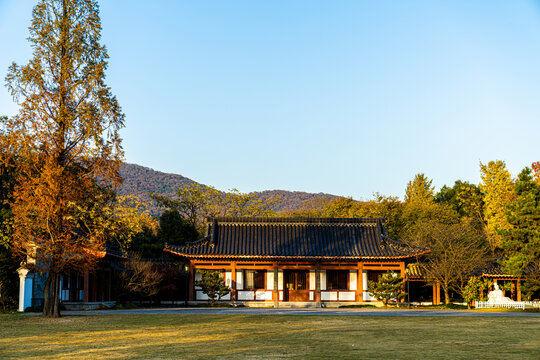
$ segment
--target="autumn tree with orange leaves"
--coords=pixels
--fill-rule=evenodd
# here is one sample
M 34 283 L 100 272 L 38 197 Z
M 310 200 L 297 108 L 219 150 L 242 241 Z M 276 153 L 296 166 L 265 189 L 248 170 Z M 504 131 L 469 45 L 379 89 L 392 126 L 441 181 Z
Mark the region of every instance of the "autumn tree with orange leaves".
M 95 265 L 102 250 L 110 221 L 105 210 L 114 200 L 111 190 L 121 181 L 118 172 L 122 155 L 121 142 L 118 131 L 124 125 L 124 116 L 116 99 L 104 82 L 108 56 L 105 47 L 100 45 L 101 29 L 98 6 L 95 0 L 42 0 L 34 7 L 29 39 L 34 53 L 28 64 L 21 66 L 14 63 L 9 69 L 6 79 L 8 88 L 20 107 L 19 113 L 2 123 L 0 142 L 2 164 L 13 166 L 18 179 L 12 198 L 11 207 L 13 214 L 13 247 L 18 254 L 27 256 L 29 266 L 47 273 L 43 314 L 49 317 L 60 317 L 59 298 L 60 275 L 68 270 L 85 271 Z

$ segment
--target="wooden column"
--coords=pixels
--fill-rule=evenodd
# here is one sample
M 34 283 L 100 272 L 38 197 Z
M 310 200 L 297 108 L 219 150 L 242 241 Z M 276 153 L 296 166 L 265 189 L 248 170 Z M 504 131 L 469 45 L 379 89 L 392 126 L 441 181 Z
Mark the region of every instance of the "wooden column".
M 358 263 L 357 278 L 357 282 L 356 301 L 359 302 L 363 302 L 363 263 Z
M 405 263 L 406 262 L 401 262 L 400 265 L 400 276 L 404 279 L 406 278 Z M 403 284 L 402 291 L 405 292 L 406 288 L 406 283 L 404 282 Z M 405 297 L 402 297 L 400 300 L 400 302 L 404 302 L 405 301 Z
M 232 301 L 236 301 L 237 300 L 236 283 L 236 262 L 231 262 L 231 299 Z
M 440 285 L 437 281 L 437 283 L 433 285 L 433 305 L 439 305 L 440 303 Z
M 514 282 L 512 280 L 511 287 L 511 299 L 514 300 L 516 299 L 516 287 Z
M 194 285 L 194 281 L 195 273 L 194 264 L 192 260 L 190 260 L 189 263 L 189 286 L 188 297 L 189 301 L 194 301 L 195 299 Z
M 273 268 L 274 276 L 274 280 L 273 295 L 274 307 L 277 308 L 279 307 L 279 282 L 278 275 L 279 275 L 277 263 L 274 263 L 274 270 Z
M 518 279 L 517 282 L 517 301 L 522 301 L 521 298 L 521 292 L 520 279 Z
M 318 264 L 316 265 L 315 276 L 316 287 L 315 296 L 315 301 L 317 304 L 317 306 L 320 306 L 321 300 L 320 272 L 320 265 Z

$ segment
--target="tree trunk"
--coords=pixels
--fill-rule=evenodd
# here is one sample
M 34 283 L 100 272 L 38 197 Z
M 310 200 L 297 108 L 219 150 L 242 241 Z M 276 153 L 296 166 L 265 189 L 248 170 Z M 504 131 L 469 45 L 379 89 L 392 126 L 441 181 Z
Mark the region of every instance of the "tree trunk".
M 450 302 L 449 291 L 447 286 L 445 286 L 444 289 L 445 301 L 445 303 L 447 306 Z
M 56 318 L 60 317 L 60 301 L 59 297 L 60 289 L 59 287 L 60 283 L 60 275 L 53 273 L 49 273 L 48 277 L 46 281 L 44 292 L 44 297 L 43 316 L 47 317 Z

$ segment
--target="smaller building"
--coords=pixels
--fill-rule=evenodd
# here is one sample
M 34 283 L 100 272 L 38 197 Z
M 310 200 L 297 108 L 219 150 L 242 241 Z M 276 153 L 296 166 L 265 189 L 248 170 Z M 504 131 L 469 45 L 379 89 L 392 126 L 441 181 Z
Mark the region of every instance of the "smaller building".
M 74 271 L 70 271 L 62 275 L 60 282 L 60 300 L 65 308 L 76 309 L 86 309 L 114 305 L 116 298 L 118 276 L 118 272 L 122 270 L 121 266 L 116 263 L 122 259 L 121 252 L 110 249 L 108 249 L 98 255 L 100 258 L 97 268 L 92 272 L 87 271 L 82 274 Z M 44 289 L 46 280 L 48 274 L 31 271 L 31 265 L 24 265 L 17 270 L 20 282 L 19 293 L 19 302 L 18 311 L 22 312 L 31 307 L 39 307 L 43 305 L 44 299 Z
M 209 220 L 207 237 L 181 246 L 166 244 L 165 250 L 189 263 L 189 300 L 193 302 L 208 300 L 201 290 L 194 285 L 199 276 L 196 270 L 212 270 L 221 272 L 225 282 L 233 291 L 221 300 L 251 303 L 270 303 L 276 306 L 283 302 L 305 302 L 309 303 L 334 302 L 354 303 L 374 301 L 368 292 L 368 281 L 377 281 L 379 276 L 386 271 L 395 271 L 405 277 L 406 266 L 428 251 L 414 248 L 389 238 L 385 220 L 380 218 L 358 218 L 354 219 L 332 218 L 257 218 L 223 217 Z

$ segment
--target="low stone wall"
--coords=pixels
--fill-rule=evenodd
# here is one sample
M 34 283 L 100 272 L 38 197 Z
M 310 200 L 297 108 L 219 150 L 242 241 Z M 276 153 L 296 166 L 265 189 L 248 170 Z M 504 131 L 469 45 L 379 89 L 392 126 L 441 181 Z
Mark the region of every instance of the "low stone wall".
M 93 310 L 106 309 L 111 308 L 116 305 L 116 301 L 111 301 L 109 302 L 62 302 L 62 304 L 66 310 L 77 310 L 75 311 Z

